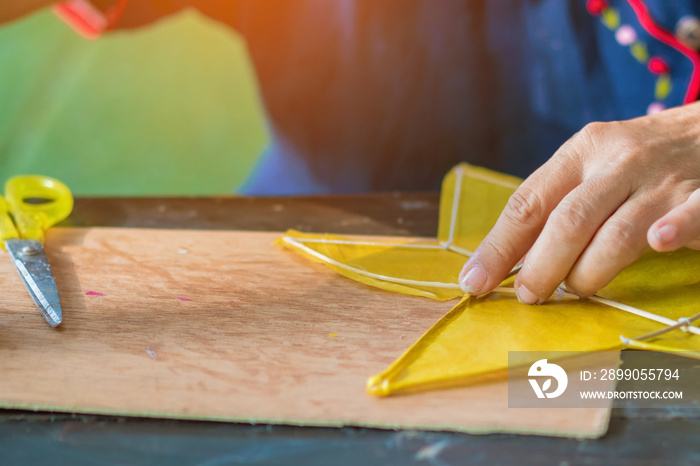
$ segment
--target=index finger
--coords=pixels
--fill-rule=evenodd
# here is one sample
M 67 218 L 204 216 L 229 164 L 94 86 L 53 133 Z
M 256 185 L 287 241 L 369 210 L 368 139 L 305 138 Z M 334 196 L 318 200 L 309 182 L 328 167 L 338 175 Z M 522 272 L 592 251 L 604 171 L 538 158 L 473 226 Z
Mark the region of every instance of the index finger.
M 510 198 L 495 225 L 465 265 L 459 277 L 459 282 L 463 291 L 472 295 L 479 295 L 489 292 L 503 280 L 514 266 L 527 252 L 534 243 L 544 226 L 549 215 L 564 197 L 582 181 L 582 165 L 575 160 L 575 154 L 571 154 L 571 149 L 566 143 L 552 158 L 526 179 Z

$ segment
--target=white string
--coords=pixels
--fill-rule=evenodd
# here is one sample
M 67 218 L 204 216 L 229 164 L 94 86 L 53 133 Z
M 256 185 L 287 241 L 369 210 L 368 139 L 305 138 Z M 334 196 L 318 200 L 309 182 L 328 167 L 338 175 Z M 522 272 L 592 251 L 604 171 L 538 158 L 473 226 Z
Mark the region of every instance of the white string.
M 698 335 L 700 335 L 700 329 L 691 325 L 692 322 L 700 319 L 700 313 L 690 318 L 682 317 L 677 321 L 661 316 L 621 303 L 594 295 L 588 299 L 638 316 L 670 326 L 666 328 L 635 339 L 640 341 L 656 337 L 673 330 L 678 329 Z M 580 299 L 576 294 L 569 293 L 557 288 L 558 295 L 554 299 L 559 300 L 563 298 L 572 299 Z M 516 294 L 515 288 L 497 287 L 491 292 L 500 292 L 510 294 Z M 622 341 L 626 344 L 632 340 L 621 336 Z
M 460 289 L 459 285 L 454 283 L 450 283 L 402 279 L 373 273 L 339 262 L 319 252 L 307 247 L 300 243 L 307 242 L 317 242 L 306 239 L 295 238 L 288 236 L 284 236 L 283 241 L 302 250 L 307 253 L 323 261 L 331 264 L 335 266 L 364 276 L 398 284 L 453 289 Z M 510 294 L 515 294 L 515 289 L 506 287 L 496 287 L 490 292 L 500 292 Z M 569 297 L 579 298 L 575 295 L 565 293 Z M 356 243 L 346 242 L 340 244 L 360 244 Z M 436 296 L 435 294 L 426 291 L 429 295 Z
M 454 237 L 458 212 L 459 203 L 461 195 L 461 190 L 462 180 L 464 173 L 464 169 L 462 165 L 459 165 L 456 170 L 456 177 L 450 222 L 450 228 L 448 240 L 444 247 L 449 248 L 452 244 Z
M 294 246 L 323 261 L 343 269 L 365 276 L 389 282 L 408 285 L 453 289 L 460 289 L 459 285 L 455 283 L 450 283 L 404 279 L 372 273 L 337 261 L 319 252 L 300 244 L 306 241 L 306 239 L 293 238 L 289 236 L 284 236 L 283 239 L 286 243 Z M 490 292 L 500 292 L 510 294 L 515 294 L 515 289 L 507 287 L 496 287 Z M 575 298 L 579 297 L 569 293 L 565 293 L 560 290 L 561 294 L 555 299 L 561 299 L 562 297 Z M 357 243 L 348 243 L 352 245 Z
M 473 252 L 457 246 L 453 245 L 454 244 L 443 243 L 443 248 L 456 253 L 462 255 L 466 257 L 470 257 L 474 254 Z
M 425 244 L 405 243 L 377 242 L 354 240 L 346 240 L 322 238 L 296 238 L 295 236 L 294 241 L 301 243 L 311 243 L 334 244 L 348 245 L 369 246 L 377 246 L 405 248 L 427 249 L 432 250 L 448 250 L 450 251 L 466 257 L 471 257 L 474 252 L 454 245 L 442 242 L 438 244 Z
M 677 329 L 680 329 L 686 332 L 696 333 L 692 329 L 696 328 L 691 326 L 692 322 L 700 319 L 700 313 L 699 313 L 689 318 L 683 317 L 678 319 L 677 323 L 668 327 L 642 336 L 632 339 L 621 336 L 619 337 L 627 346 L 634 341 L 642 341 L 652 339 L 670 332 Z
M 361 275 L 380 280 L 399 284 L 415 286 L 422 286 L 438 288 L 455 289 L 460 289 L 459 284 L 438 282 L 422 281 L 390 277 L 365 271 L 361 269 L 339 262 L 320 253 L 304 245 L 297 242 L 295 238 L 284 236 L 283 239 L 286 243 L 294 246 L 315 257 L 342 269 L 350 271 Z
M 551 300 L 558 301 L 562 299 L 581 299 L 577 295 L 570 293 L 566 292 L 558 287 L 555 292 L 550 299 Z M 505 293 L 507 294 L 516 295 L 516 289 L 509 287 L 496 287 L 489 293 L 498 292 Z
M 674 326 L 678 324 L 678 322 L 666 317 L 657 315 L 628 305 L 594 295 L 589 298 L 591 300 L 638 316 L 670 326 Z M 700 329 L 693 326 L 688 326 L 687 331 L 700 336 Z
M 311 255 L 323 261 L 345 270 L 350 271 L 368 277 L 388 282 L 412 286 L 418 286 L 448 289 L 460 289 L 458 284 L 450 283 L 404 279 L 372 273 L 337 261 L 300 243 L 306 240 L 284 236 L 283 241 L 298 248 Z M 641 317 L 667 325 L 672 328 L 664 329 L 670 331 L 679 328 L 700 336 L 700 329 L 689 324 L 691 320 L 686 318 L 679 322 L 628 305 L 594 295 L 588 299 Z M 567 298 L 571 299 L 578 298 L 576 295 L 557 289 L 559 293 L 555 299 Z M 497 287 L 491 291 L 511 294 L 516 294 L 515 288 Z M 347 241 L 339 244 L 360 244 Z M 310 241 L 306 242 L 323 242 L 321 241 Z M 425 292 L 431 295 L 436 296 L 432 293 Z M 694 315 L 692 320 L 696 320 Z
M 379 242 L 314 238 L 293 238 L 289 236 L 284 236 L 283 241 L 323 261 L 345 270 L 353 272 L 367 277 L 398 284 L 449 289 L 460 289 L 460 285 L 453 283 L 433 282 L 396 278 L 373 273 L 342 263 L 331 258 L 302 244 L 303 243 L 315 243 L 338 244 L 366 246 L 382 246 L 431 250 L 444 249 L 470 258 L 475 253 L 452 244 L 455 233 L 464 169 L 463 165 L 456 168 L 456 180 L 452 208 L 448 241 L 435 245 L 423 244 Z M 636 340 L 643 340 L 655 337 L 679 328 L 696 335 L 700 335 L 700 328 L 691 325 L 692 321 L 700 319 L 700 314 L 689 318 L 680 318 L 678 321 L 595 295 L 588 298 L 592 301 L 618 309 L 668 326 L 668 328 L 643 336 Z M 473 177 L 511 188 L 518 187 L 499 180 L 474 173 L 469 173 Z M 564 298 L 574 299 L 579 297 L 558 288 L 558 295 L 554 298 L 558 300 Z M 497 287 L 490 292 L 498 292 L 510 294 L 516 294 L 515 288 Z M 519 264 L 512 269 L 509 276 L 518 271 L 523 265 Z M 621 340 L 628 345 L 633 340 L 620 336 Z M 432 293 L 422 290 L 426 294 L 437 297 Z
M 678 319 L 679 324 L 681 324 L 680 327 L 682 331 L 687 332 L 691 331 L 690 329 L 692 321 L 696 320 L 700 318 L 700 314 L 697 314 L 697 315 L 690 318 L 683 317 Z
M 446 249 L 440 244 L 432 244 L 434 245 L 426 244 L 402 243 L 380 242 L 361 241 L 318 238 L 293 238 L 300 243 L 313 243 L 336 244 L 348 245 L 371 246 L 375 246 L 394 247 L 405 248 L 428 249 L 437 250 Z

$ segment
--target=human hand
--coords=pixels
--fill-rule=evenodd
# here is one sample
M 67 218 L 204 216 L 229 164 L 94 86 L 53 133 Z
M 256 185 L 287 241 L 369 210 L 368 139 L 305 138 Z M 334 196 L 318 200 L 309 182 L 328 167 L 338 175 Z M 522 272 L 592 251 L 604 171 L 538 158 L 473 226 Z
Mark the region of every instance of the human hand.
M 605 286 L 621 271 L 635 260 L 650 246 L 658 251 L 669 251 L 685 246 L 700 250 L 700 102 L 627 121 L 589 124 L 562 146 L 551 159 L 525 180 L 513 195 L 493 228 L 464 267 L 458 280 L 464 292 L 481 296 L 496 287 L 524 256 L 524 261 L 514 284 L 519 301 L 528 304 L 542 304 L 563 282 L 567 290 L 588 297 Z

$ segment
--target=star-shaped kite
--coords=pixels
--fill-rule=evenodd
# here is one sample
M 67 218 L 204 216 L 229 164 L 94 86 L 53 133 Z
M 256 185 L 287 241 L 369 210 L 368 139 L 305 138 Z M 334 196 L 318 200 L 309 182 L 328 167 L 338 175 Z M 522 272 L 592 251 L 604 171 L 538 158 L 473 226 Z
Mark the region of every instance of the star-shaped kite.
M 371 395 L 384 395 L 473 383 L 507 371 L 509 351 L 553 351 L 572 352 L 622 349 L 626 347 L 671 352 L 700 358 L 700 329 L 691 323 L 700 318 L 697 307 L 700 302 L 700 251 L 683 249 L 670 253 L 647 252 L 594 297 L 583 299 L 561 291 L 542 306 L 524 306 L 516 300 L 511 278 L 507 279 L 493 292 L 482 298 L 465 297 L 458 284 L 458 275 L 466 259 L 491 229 L 510 196 L 521 181 L 517 178 L 461 163 L 444 178 L 441 196 L 438 239 L 362 240 L 289 231 L 277 242 L 315 261 L 323 263 L 345 276 L 365 284 L 392 291 L 443 300 L 462 298 L 459 303 L 384 371 L 368 380 L 367 389 Z

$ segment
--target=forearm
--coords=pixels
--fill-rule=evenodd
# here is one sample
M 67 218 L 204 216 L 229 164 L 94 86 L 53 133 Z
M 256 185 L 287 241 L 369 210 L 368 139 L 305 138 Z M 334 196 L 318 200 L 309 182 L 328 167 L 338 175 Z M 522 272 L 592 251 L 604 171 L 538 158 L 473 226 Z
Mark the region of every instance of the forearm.
M 0 25 L 22 17 L 38 9 L 48 6 L 56 2 L 54 0 L 7 0 L 0 2 Z

